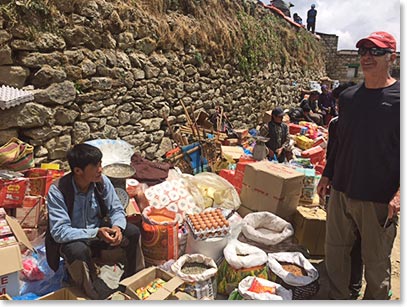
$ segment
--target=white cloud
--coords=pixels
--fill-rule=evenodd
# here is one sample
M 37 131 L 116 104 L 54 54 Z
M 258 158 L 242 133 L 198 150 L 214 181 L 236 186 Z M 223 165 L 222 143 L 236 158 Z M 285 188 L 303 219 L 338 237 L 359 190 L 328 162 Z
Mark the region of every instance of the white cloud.
M 385 31 L 390 33 L 396 38 L 398 45 L 398 51 L 400 44 L 400 0 L 389 0 L 385 1 L 367 0 L 288 0 L 295 5 L 291 9 L 291 14 L 297 12 L 306 24 L 307 11 L 310 9 L 311 4 L 316 4 L 317 13 L 316 26 L 316 31 L 322 33 L 338 35 L 338 49 L 355 49 L 355 45 L 357 41 L 375 31 Z M 268 5 L 269 0 L 261 0 Z

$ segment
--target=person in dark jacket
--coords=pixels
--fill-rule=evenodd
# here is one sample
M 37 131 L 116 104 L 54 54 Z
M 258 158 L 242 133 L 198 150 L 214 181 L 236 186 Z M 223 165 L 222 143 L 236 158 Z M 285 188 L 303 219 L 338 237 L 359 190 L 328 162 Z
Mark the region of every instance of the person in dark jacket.
M 359 231 L 361 238 L 361 250 L 365 272 L 366 288 L 363 299 L 385 300 L 390 298 L 391 282 L 391 253 L 397 231 L 398 213 L 400 209 L 398 198 L 400 183 L 400 82 L 390 75 L 391 66 L 397 58 L 395 38 L 390 34 L 385 32 L 374 32 L 356 43 L 360 57 L 360 62 L 364 75 L 364 83 L 348 88 L 339 95 L 339 106 L 340 114 L 337 125 L 337 137 L 317 188 L 320 197 L 325 197 L 330 187 L 330 196 L 328 207 L 325 248 L 325 260 L 329 283 L 329 299 L 350 299 L 349 283 L 351 274 L 351 251 L 357 238 L 355 230 Z M 380 124 L 376 123 L 380 118 Z
M 269 150 L 269 159 L 277 158 L 278 162 L 282 163 L 286 159 L 288 161 L 292 159 L 292 149 L 290 146 L 290 141 L 289 137 L 288 126 L 283 122 L 283 118 L 285 114 L 284 110 L 280 107 L 276 107 L 272 112 L 272 118 L 268 125 L 269 129 L 269 133 L 268 135 L 269 141 L 265 144 Z
M 362 258 L 361 253 L 361 239 L 359 231 L 355 229 L 356 239 L 350 254 L 351 260 L 351 276 L 349 286 L 351 299 L 357 299 L 359 296 L 362 288 L 363 266 Z M 330 121 L 328 128 L 328 140 L 326 152 L 326 159 L 328 159 L 332 149 L 337 139 L 336 132 L 339 117 L 337 116 Z M 339 98 L 340 93 L 350 87 L 357 84 L 353 82 L 347 82 L 340 85 L 332 91 L 332 97 L 337 100 L 335 104 L 337 107 L 337 102 Z M 337 113 L 339 114 L 339 108 L 336 109 Z M 329 199 L 329 196 L 326 197 Z M 328 203 L 328 200 L 325 202 Z
M 117 289 L 111 289 L 105 280 L 98 278 L 92 261 L 93 257 L 100 257 L 102 250 L 110 250 L 120 248 L 125 250 L 127 260 L 122 278 L 128 277 L 136 273 L 137 269 L 144 267 L 144 262 L 141 266 L 136 262 L 141 260 L 136 257 L 140 236 L 140 231 L 137 226 L 127 223 L 124 208 L 118 197 L 110 180 L 103 174 L 101 165 L 102 153 L 97 147 L 84 143 L 75 145 L 67 154 L 67 158 L 71 172 L 61 178 L 59 182 L 66 182 L 66 190 L 55 184 L 51 185 L 47 197 L 50 233 L 55 241 L 61 245 L 60 250 L 61 254 L 65 260 L 71 279 L 75 285 L 82 289 L 93 299 L 103 299 Z M 67 193 L 74 193 L 70 196 L 74 204 L 69 204 Z M 103 183 L 100 191 L 97 183 Z M 102 215 L 106 211 L 106 219 Z

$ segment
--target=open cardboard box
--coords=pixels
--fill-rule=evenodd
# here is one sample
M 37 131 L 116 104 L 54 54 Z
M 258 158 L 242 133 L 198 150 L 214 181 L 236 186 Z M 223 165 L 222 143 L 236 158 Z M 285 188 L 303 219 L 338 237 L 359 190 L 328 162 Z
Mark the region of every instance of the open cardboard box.
M 89 300 L 89 299 L 82 291 L 77 288 L 73 287 L 69 287 L 67 288 L 62 288 L 56 291 L 54 291 L 38 298 L 37 300 Z
M 33 252 L 33 247 L 24 232 L 17 220 L 7 215 L 6 214 L 5 218 L 16 239 L 19 244 L 12 245 L 3 247 L 0 248 L 0 257 L 1 261 L 0 270 L 0 293 L 4 294 L 6 293 L 11 296 L 15 296 L 19 295 L 20 287 L 19 276 L 19 271 L 23 269 L 21 252 L 20 245 L 27 248 Z
M 182 299 L 183 295 L 172 295 L 172 293 L 176 291 L 184 282 L 181 278 L 156 267 L 149 267 L 121 281 L 119 285 L 122 285 L 126 288 L 125 293 L 136 300 L 140 300 L 136 293 L 136 289 L 147 286 L 151 282 L 156 278 L 160 278 L 166 282 L 166 284 L 148 297 L 144 300 L 173 300 Z
M 0 300 L 12 300 L 12 298 L 7 294 L 1 294 L 0 296 Z

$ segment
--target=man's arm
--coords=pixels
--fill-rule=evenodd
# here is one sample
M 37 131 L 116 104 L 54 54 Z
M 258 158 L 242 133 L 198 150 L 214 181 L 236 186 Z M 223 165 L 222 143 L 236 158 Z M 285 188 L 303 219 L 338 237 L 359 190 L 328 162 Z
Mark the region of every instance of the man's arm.
M 338 143 L 338 132 L 336 132 L 335 138 L 334 142 L 330 142 L 329 154 L 326 165 L 323 172 L 322 176 L 318 184 L 317 188 L 317 192 L 320 197 L 325 197 L 328 193 L 334 173 L 334 169 L 335 159 L 337 153 Z M 338 117 L 338 122 L 335 124 L 337 125 L 336 129 L 338 129 L 339 122 L 339 118 Z
M 71 225 L 71 220 L 69 216 L 67 206 L 61 192 L 55 185 L 51 185 L 47 197 L 48 211 L 50 232 L 52 236 L 57 243 L 67 243 L 75 240 L 95 238 L 98 232 L 98 228 L 92 229 L 85 229 L 73 228 Z

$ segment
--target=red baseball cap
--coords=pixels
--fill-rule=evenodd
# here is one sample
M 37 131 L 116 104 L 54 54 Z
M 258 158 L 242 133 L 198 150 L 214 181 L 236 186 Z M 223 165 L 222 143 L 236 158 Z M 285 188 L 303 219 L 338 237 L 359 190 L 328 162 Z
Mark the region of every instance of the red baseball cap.
M 396 41 L 394 37 L 390 34 L 386 32 L 384 32 L 378 31 L 380 32 L 375 32 L 371 33 L 368 37 L 361 39 L 357 42 L 356 47 L 357 48 L 361 47 L 365 43 L 369 41 L 375 45 L 380 48 L 388 48 L 394 50 L 392 51 L 396 51 Z

